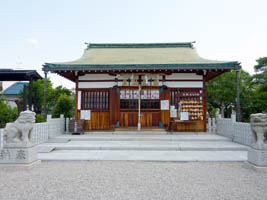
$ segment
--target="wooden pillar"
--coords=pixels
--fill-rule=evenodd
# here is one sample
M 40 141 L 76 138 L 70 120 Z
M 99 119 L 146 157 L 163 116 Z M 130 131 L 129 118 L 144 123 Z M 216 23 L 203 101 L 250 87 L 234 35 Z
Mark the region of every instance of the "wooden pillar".
M 160 120 L 162 124 L 161 123 L 160 127 L 161 125 L 167 128 L 169 127 L 170 123 L 170 110 L 160 110 Z M 164 86 L 163 85 L 160 89 L 160 103 L 162 99 L 163 100 L 168 100 L 170 104 L 170 89 L 168 87 Z
M 139 94 L 138 105 L 138 127 L 137 127 L 140 132 L 141 128 L 141 91 L 142 77 L 143 76 L 139 75 L 138 84 L 139 82 L 138 86 L 139 90 L 138 89 Z
M 75 118 L 77 121 L 79 117 L 78 114 L 78 77 L 76 73 L 75 76 Z
M 202 99 L 203 103 L 202 104 L 204 108 L 203 109 L 203 118 L 204 128 L 204 132 L 205 132 L 207 131 L 206 122 L 207 104 L 207 100 L 206 96 L 207 98 L 206 85 L 206 81 L 204 77 L 203 82 L 203 94 Z

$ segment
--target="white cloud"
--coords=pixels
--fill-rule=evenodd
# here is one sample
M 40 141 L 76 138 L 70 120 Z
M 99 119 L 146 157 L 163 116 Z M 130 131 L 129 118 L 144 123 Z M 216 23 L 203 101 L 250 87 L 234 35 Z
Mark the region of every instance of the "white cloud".
M 36 45 L 39 41 L 37 39 L 33 38 L 30 38 L 26 39 L 27 42 L 33 45 Z

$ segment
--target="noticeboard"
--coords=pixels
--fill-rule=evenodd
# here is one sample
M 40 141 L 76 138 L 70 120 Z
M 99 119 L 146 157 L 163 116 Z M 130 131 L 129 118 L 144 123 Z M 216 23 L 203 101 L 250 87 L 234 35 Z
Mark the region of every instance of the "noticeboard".
M 169 100 L 161 100 L 161 110 L 169 110 Z
M 90 120 L 91 116 L 91 110 L 81 110 L 81 112 L 80 119 L 89 120 Z

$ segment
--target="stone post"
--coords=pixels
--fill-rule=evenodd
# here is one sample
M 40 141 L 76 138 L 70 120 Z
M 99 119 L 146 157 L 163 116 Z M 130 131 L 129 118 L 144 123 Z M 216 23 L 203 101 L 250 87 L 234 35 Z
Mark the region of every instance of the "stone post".
M 38 159 L 38 155 L 37 146 L 32 140 L 32 131 L 34 126 L 35 120 L 35 113 L 31 111 L 27 110 L 20 113 L 18 119 L 13 123 L 7 123 L 5 128 L 3 132 L 4 132 L 4 143 L 3 148 L 0 152 L 0 166 L 5 166 L 9 165 L 16 166 L 21 166 L 30 167 L 35 164 L 41 162 Z
M 215 133 L 216 131 L 216 118 L 212 118 L 212 132 Z
M 208 132 L 211 132 L 212 130 L 211 118 L 208 118 Z
M 252 136 L 253 140 L 251 144 L 251 148 L 248 152 L 248 162 L 255 166 L 261 167 L 265 167 L 267 169 L 267 120 L 267 115 L 262 113 L 257 113 L 259 114 L 252 114 L 250 117 L 250 124 L 252 132 Z
M 53 131 L 52 122 L 52 115 L 47 115 L 47 119 L 48 133 L 48 138 L 53 138 L 53 134 L 52 136 L 54 129 Z
M 0 129 L 0 152 L 1 150 L 2 148 L 3 150 L 3 129 Z
M 51 120 L 52 119 L 52 115 L 47 115 L 47 122 Z
M 60 114 L 61 125 L 60 129 L 61 127 L 61 134 L 64 134 L 65 130 L 65 121 L 64 114 Z
M 232 123 L 235 123 L 236 121 L 236 113 L 234 112 L 233 111 L 231 115 Z
M 68 118 L 66 118 L 66 129 L 65 127 L 66 133 L 69 133 L 69 123 L 70 119 Z

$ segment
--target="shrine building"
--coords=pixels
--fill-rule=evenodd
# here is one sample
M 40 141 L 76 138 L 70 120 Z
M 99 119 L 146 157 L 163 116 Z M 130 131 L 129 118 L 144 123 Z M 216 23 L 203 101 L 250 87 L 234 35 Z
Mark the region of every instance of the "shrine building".
M 206 90 L 205 86 L 208 81 L 223 73 L 235 70 L 238 78 L 238 73 L 241 67 L 239 62 L 235 61 L 227 61 L 208 60 L 200 57 L 197 52 L 192 42 L 186 43 L 112 43 L 102 44 L 90 43 L 85 50 L 83 56 L 79 59 L 71 62 L 51 63 L 44 63 L 43 68 L 46 78 L 48 72 L 56 73 L 76 83 L 76 91 L 75 120 L 84 119 L 84 131 L 97 130 L 113 130 L 117 128 L 133 129 L 134 127 L 139 129 L 148 128 L 164 128 L 169 131 L 172 128 L 178 131 L 206 131 Z M 176 127 L 172 127 L 174 123 Z

